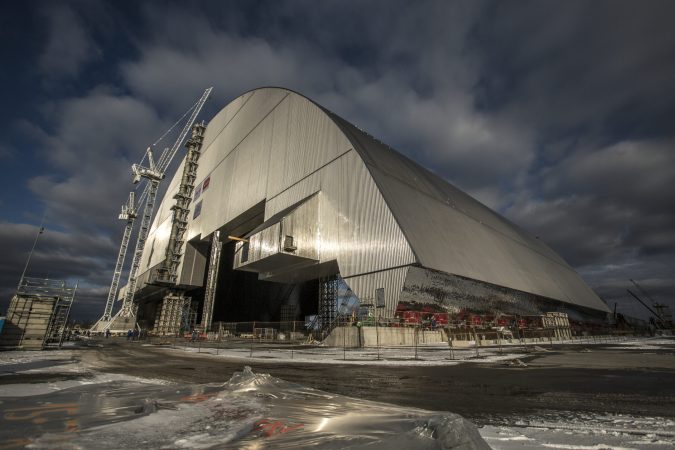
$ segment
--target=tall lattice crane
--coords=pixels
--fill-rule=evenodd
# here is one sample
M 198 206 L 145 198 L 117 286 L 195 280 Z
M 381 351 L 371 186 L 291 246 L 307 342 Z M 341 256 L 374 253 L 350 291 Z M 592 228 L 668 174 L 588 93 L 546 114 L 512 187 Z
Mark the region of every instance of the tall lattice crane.
M 144 189 L 136 202 L 134 191 L 130 193 L 129 199 L 123 207 L 119 218 L 126 221 L 126 224 L 110 288 L 103 315 L 92 329 L 99 331 L 104 331 L 109 328 L 116 316 L 135 320 L 137 306 L 134 302 L 134 297 L 138 271 L 143 250 L 148 235 L 150 224 L 154 210 L 156 196 L 160 182 L 164 177 L 166 171 L 191 128 L 212 90 L 211 86 L 206 90 L 193 106 L 184 114 L 182 118 L 156 141 L 155 145 L 189 114 L 190 115 L 177 139 L 171 148 L 165 148 L 157 162 L 155 162 L 151 147 L 148 148 L 141 163 L 132 165 L 133 181 L 136 185 L 144 179 L 148 180 Z M 113 319 L 112 311 L 118 290 L 124 262 L 135 220 L 138 216 L 138 205 L 143 205 L 143 216 L 137 238 L 129 275 L 123 306 Z M 146 157 L 148 158 L 148 168 L 142 165 Z
M 137 215 L 135 200 L 135 192 L 131 190 L 127 203 L 123 205 L 119 218 L 121 220 L 126 220 L 126 223 L 114 271 L 113 279 L 109 291 L 108 296 L 103 315 L 101 320 L 107 322 L 111 321 L 113 307 L 118 288 L 123 266 L 135 219 Z
M 626 291 L 639 301 L 655 316 L 656 320 L 666 328 L 672 327 L 672 316 L 668 305 L 655 301 L 633 278 L 628 280 L 638 289 L 640 293 L 650 301 L 654 310 L 650 308 L 635 294 L 629 290 Z

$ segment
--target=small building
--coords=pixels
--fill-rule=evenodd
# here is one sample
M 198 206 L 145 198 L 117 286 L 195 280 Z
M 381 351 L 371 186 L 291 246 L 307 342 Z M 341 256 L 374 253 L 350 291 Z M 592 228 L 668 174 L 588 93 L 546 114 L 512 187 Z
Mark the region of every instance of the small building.
M 39 350 L 52 347 L 60 347 L 65 336 L 65 330 L 77 286 L 73 287 L 68 286 L 66 281 L 23 277 L 16 293 L 10 302 L 3 329 L 0 332 L 0 348 L 10 349 Z

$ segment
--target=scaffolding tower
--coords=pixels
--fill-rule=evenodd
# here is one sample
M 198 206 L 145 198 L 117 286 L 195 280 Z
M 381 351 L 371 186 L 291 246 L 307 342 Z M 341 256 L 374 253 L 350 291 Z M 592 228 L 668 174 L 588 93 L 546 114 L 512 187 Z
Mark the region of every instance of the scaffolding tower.
M 50 348 L 59 348 L 62 344 L 66 334 L 66 329 L 69 315 L 78 285 L 68 286 L 67 281 L 40 278 L 22 277 L 16 293 L 10 302 L 4 331 L 0 342 L 0 346 L 7 347 L 18 347 L 36 350 Z
M 154 329 L 156 334 L 165 336 L 170 335 L 178 335 L 182 332 L 193 330 L 196 327 L 198 302 L 190 297 L 186 297 L 179 292 L 171 292 L 164 296 L 161 307 L 157 316 Z
M 318 312 L 319 326 L 323 334 L 329 333 L 335 326 L 337 322 L 337 308 L 338 286 L 339 281 L 337 276 L 332 276 L 319 279 L 319 305 Z
M 206 283 L 201 325 L 204 331 L 209 331 L 211 326 L 217 283 L 217 278 L 222 250 L 222 243 L 220 240 L 220 231 L 215 231 L 212 236 L 210 255 Z
M 178 277 L 178 270 L 182 257 L 185 240 L 185 233 L 187 229 L 191 203 L 197 175 L 198 162 L 201 152 L 205 128 L 204 122 L 193 125 L 192 130 L 192 137 L 186 142 L 187 152 L 180 185 L 177 192 L 173 197 L 176 201 L 172 207 L 173 215 L 172 226 L 166 253 L 166 257 L 161 266 L 157 271 L 157 282 L 161 283 L 176 284 Z

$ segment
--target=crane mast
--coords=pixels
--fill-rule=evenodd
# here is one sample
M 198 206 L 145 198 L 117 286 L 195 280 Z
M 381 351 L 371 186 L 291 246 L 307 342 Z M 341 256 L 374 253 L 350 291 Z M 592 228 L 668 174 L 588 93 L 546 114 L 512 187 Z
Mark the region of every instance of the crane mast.
M 134 302 L 134 298 L 138 272 L 145 243 L 147 239 L 154 209 L 158 187 L 174 157 L 191 128 L 212 90 L 212 87 L 206 89 L 197 102 L 186 112 L 181 120 L 189 113 L 190 115 L 181 132 L 171 148 L 165 148 L 157 162 L 154 161 L 154 156 L 150 147 L 146 151 L 144 159 L 147 155 L 149 168 L 137 163 L 132 165 L 133 180 L 134 184 L 140 183 L 144 178 L 148 181 L 136 202 L 132 190 L 128 201 L 123 207 L 119 218 L 126 221 L 124 232 L 110 288 L 103 315 L 91 330 L 104 331 L 110 328 L 114 320 L 118 317 L 125 318 L 125 328 L 130 319 L 135 327 L 135 321 L 137 306 Z M 115 298 L 116 299 L 123 267 L 133 228 L 138 214 L 136 205 L 143 204 L 143 215 L 135 247 L 122 307 L 115 317 L 111 317 Z M 159 139 L 161 140 L 178 123 L 176 123 Z
M 642 286 L 632 279 L 628 279 L 640 292 L 644 297 L 648 298 L 651 303 L 654 310 L 648 308 L 656 318 L 660 322 L 664 328 L 672 328 L 672 315 L 668 306 L 668 305 L 655 301 L 642 287 Z M 635 294 L 628 290 L 629 293 L 635 298 L 639 300 L 643 305 L 647 307 L 647 305 L 638 298 Z
M 114 271 L 113 279 L 110 287 L 102 321 L 110 321 L 112 317 L 112 312 L 115 299 L 118 289 L 124 262 L 130 239 L 135 219 L 137 216 L 135 201 L 135 194 L 132 190 L 129 195 L 128 201 L 122 208 L 119 219 L 126 220 L 126 223 L 118 256 Z
M 156 196 L 160 181 L 164 178 L 165 174 L 156 167 L 153 158 L 151 149 L 148 147 L 147 152 L 150 167 L 147 168 L 138 164 L 133 164 L 132 169 L 134 176 L 134 183 L 140 182 L 142 178 L 146 178 L 148 181 L 149 190 L 143 210 L 143 215 L 130 269 L 124 301 L 121 311 L 122 317 L 135 317 L 136 313 L 136 308 L 133 301 L 137 279 L 136 275 L 140 266 L 141 259 L 145 243 L 148 235 L 154 208 Z

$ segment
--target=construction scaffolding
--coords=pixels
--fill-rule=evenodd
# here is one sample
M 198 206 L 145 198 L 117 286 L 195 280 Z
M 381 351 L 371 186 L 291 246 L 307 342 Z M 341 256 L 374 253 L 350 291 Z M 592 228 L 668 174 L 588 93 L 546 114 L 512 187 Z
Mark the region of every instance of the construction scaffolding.
M 195 329 L 197 321 L 197 317 L 198 301 L 194 300 L 179 293 L 172 292 L 164 296 L 161 306 L 158 311 L 158 315 L 155 321 L 154 334 L 162 336 L 175 335 Z
M 77 288 L 77 283 L 73 286 L 68 286 L 66 281 L 47 279 L 22 277 L 16 293 L 10 303 L 3 333 L 0 337 L 0 347 L 21 348 L 28 350 L 39 350 L 49 348 L 60 348 L 65 337 L 67 322 Z
M 319 279 L 319 304 L 318 311 L 319 327 L 322 333 L 329 333 L 337 323 L 337 308 L 338 286 L 338 277 L 334 276 L 328 277 Z
M 542 325 L 544 329 L 553 330 L 553 337 L 559 340 L 568 339 L 572 339 L 572 332 L 571 327 L 567 313 L 561 312 L 547 312 L 542 317 Z
M 215 231 L 212 236 L 210 255 L 205 291 L 204 302 L 202 313 L 202 317 L 201 326 L 204 331 L 209 331 L 211 326 L 217 283 L 217 276 L 220 264 L 220 259 L 222 251 L 222 243 L 220 240 L 220 231 Z
M 176 284 L 178 276 L 178 268 L 182 259 L 184 245 L 190 210 L 196 180 L 198 164 L 206 126 L 202 123 L 195 124 L 192 128 L 192 137 L 186 142 L 187 152 L 180 185 L 177 192 L 173 197 L 176 201 L 172 207 L 173 213 L 172 227 L 166 252 L 166 257 L 161 266 L 157 271 L 157 282 L 163 283 Z

